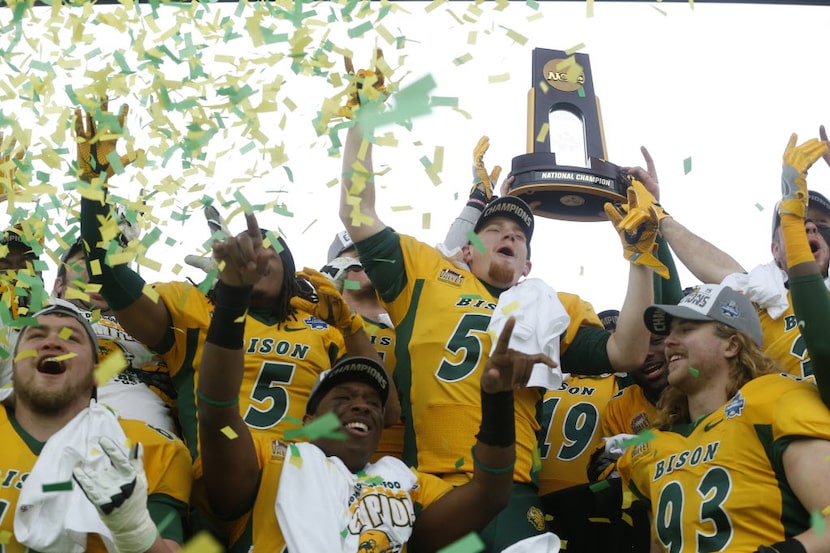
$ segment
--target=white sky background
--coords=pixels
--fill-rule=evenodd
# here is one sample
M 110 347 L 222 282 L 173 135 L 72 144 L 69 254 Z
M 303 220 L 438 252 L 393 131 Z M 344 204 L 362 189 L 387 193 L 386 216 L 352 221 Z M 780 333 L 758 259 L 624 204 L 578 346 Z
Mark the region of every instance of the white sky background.
M 398 147 L 375 147 L 375 170 L 391 169 L 378 179 L 377 208 L 383 222 L 432 244 L 439 242 L 466 200 L 471 183 L 472 150 L 482 133 L 491 137 L 486 165 L 502 164 L 506 176 L 512 157 L 525 153 L 527 91 L 531 84 L 531 54 L 534 47 L 565 50 L 582 43 L 591 61 L 595 90 L 600 97 L 609 160 L 620 165 L 642 164 L 638 146 L 647 144 L 658 166 L 664 208 L 693 230 L 731 254 L 747 268 L 768 261 L 771 209 L 779 194 L 781 155 L 791 132 L 799 132 L 800 141 L 817 135 L 819 123 L 830 123 L 827 92 L 830 81 L 824 66 L 830 7 L 704 4 L 595 2 L 593 16 L 587 18 L 585 2 L 540 2 L 537 10 L 523 2 L 479 4 L 452 1 L 425 12 L 430 3 L 406 2 L 380 22 L 393 35 L 408 38 L 400 50 L 372 30 L 360 38 L 349 38 L 347 32 L 364 21 L 322 23 L 333 13 L 340 19 L 342 7 L 332 3 L 306 4 L 304 10 L 318 13 L 306 23 L 312 53 L 325 37 L 338 47 L 353 50 L 355 68 L 366 67 L 376 43 L 395 73 L 389 78 L 403 88 L 430 73 L 437 84 L 432 96 L 458 97 L 458 107 L 471 117 L 447 107 L 436 107 L 430 115 L 415 119 L 411 133 L 399 125 L 378 130 L 393 133 Z M 337 186 L 326 186 L 340 175 L 340 158 L 328 155 L 330 140 L 316 135 L 311 122 L 327 98 L 341 92 L 321 76 L 295 75 L 286 60 L 269 64 L 263 61 L 288 52 L 288 42 L 254 47 L 244 25 L 254 12 L 244 8 L 237 29 L 241 37 L 226 43 L 211 27 L 238 8 L 236 4 L 212 4 L 195 22 L 173 7 L 160 8 L 158 20 L 151 19 L 149 6 L 142 3 L 140 16 L 122 7 L 64 8 L 55 15 L 55 28 L 72 28 L 65 22 L 84 21 L 87 39 L 77 40 L 65 29 L 52 41 L 42 27 L 50 12 L 41 6 L 24 16 L 24 36 L 3 60 L 40 79 L 46 72 L 29 68 L 33 59 L 48 62 L 55 72 L 53 83 L 42 84 L 40 103 L 22 98 L 21 76 L 6 63 L 0 64 L 0 113 L 31 130 L 30 149 L 36 170 L 47 170 L 39 158 L 52 147 L 69 147 L 68 160 L 74 158 L 66 83 L 79 90 L 90 84 L 89 73 L 110 66 L 116 68 L 108 76 L 111 111 L 126 101 L 132 109 L 128 120 L 134 148 L 145 148 L 154 167 L 131 169 L 111 180 L 120 195 L 135 199 L 141 187 L 137 175 L 145 176 L 148 190 L 174 178 L 149 203 L 163 237 L 146 255 L 161 264 L 161 271 L 140 269 L 149 282 L 202 276 L 182 262 L 185 254 L 200 252 L 209 234 L 198 206 L 184 222 L 171 219 L 170 213 L 218 191 L 227 201 L 237 189 L 252 203 L 280 202 L 294 217 L 281 216 L 270 209 L 258 216 L 261 226 L 282 231 L 299 266 L 322 267 L 333 234 L 340 229 Z M 609 223 L 579 223 L 537 218 L 531 273 L 560 290 L 579 294 L 599 311 L 621 305 L 628 273 L 618 238 Z M 135 51 L 163 44 L 176 54 L 185 46 L 176 40 L 190 32 L 193 43 L 206 45 L 201 61 L 209 78 L 196 79 L 196 88 L 171 89 L 184 80 L 181 67 L 167 61 L 163 67 L 174 102 L 200 95 L 206 121 L 219 112 L 226 125 L 210 141 L 208 159 L 197 168 L 184 172 L 177 154 L 162 168 L 161 155 L 199 114 L 194 108 L 186 115 L 160 109 L 147 70 L 122 78 L 110 52 L 118 50 L 133 69 L 138 68 Z M 227 105 L 222 107 L 211 89 L 234 82 L 260 91 L 281 77 L 276 112 L 252 113 L 262 98 L 254 94 L 248 113 L 259 120 L 266 143 L 240 154 L 252 137 L 243 135 Z M 50 178 L 62 205 L 48 209 L 54 222 L 65 222 L 78 193 L 65 193 L 65 165 Z M 419 160 L 424 156 L 434 161 L 436 147 L 444 147 L 441 183 L 434 186 Z M 810 173 L 810 186 L 830 196 L 830 170 L 820 160 Z M 112 11 L 132 29 L 132 34 L 92 20 Z M 266 17 L 259 24 L 290 35 L 296 31 L 290 23 Z M 281 167 L 261 150 L 283 145 L 287 159 Z M 334 72 L 343 73 L 342 55 L 329 53 Z M 0 48 L 8 51 L 12 33 L 2 30 Z M 230 221 L 231 230 L 242 231 L 245 221 L 238 215 Z M 0 28 L 8 24 L 12 11 L 1 9 Z M 681 269 L 683 285 L 695 284 L 692 275 Z M 524 45 L 511 38 L 507 28 L 527 38 Z M 473 59 L 457 67 L 452 61 L 467 54 Z M 692 171 L 684 176 L 685 158 L 692 158 Z M 54 278 L 54 263 L 50 260 L 47 287 Z M 430 229 L 422 228 L 424 213 L 430 214 Z M 391 211 L 391 206 L 410 206 L 411 210 Z M 172 139 L 157 134 L 165 129 L 174 134 Z M 375 15 L 381 4 L 370 4 Z

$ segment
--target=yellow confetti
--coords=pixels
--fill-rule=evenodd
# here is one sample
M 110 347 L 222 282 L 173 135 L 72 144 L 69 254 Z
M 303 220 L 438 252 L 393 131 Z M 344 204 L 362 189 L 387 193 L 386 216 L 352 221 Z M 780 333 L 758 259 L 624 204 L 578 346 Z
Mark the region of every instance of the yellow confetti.
M 412 206 L 408 205 L 403 205 L 405 206 L 391 206 L 391 211 L 396 212 L 412 210 Z
M 493 83 L 504 82 L 508 81 L 510 77 L 508 72 L 505 74 L 488 76 L 488 82 L 492 84 Z
M 10 543 L 13 534 L 11 532 L 3 530 L 4 531 L 0 531 L 0 544 L 5 545 Z
M 424 213 L 422 216 L 422 228 L 428 231 L 431 227 L 431 214 L 429 213 Z
M 53 357 L 52 360 L 60 362 L 66 360 L 71 359 L 77 356 L 77 354 L 73 352 L 71 352 L 59 356 Z
M 565 49 L 565 53 L 568 57 L 569 56 L 582 49 L 585 47 L 585 43 L 580 43 L 576 45 L 566 50 Z
M 75 299 L 79 299 L 85 302 L 90 302 L 90 298 L 87 293 L 71 286 L 66 288 L 64 294 L 64 299 L 69 300 Z
M 506 315 L 508 315 L 513 312 L 520 308 L 520 304 L 518 301 L 515 300 L 506 305 L 502 308 L 502 313 Z
M 129 366 L 127 361 L 120 349 L 115 349 L 112 353 L 100 361 L 93 374 L 95 381 L 99 386 L 111 380 Z
M 66 341 L 67 340 L 71 337 L 74 332 L 72 328 L 68 327 L 64 327 L 59 331 L 59 336 L 62 340 Z
M 158 302 L 159 298 L 159 294 L 153 287 L 146 283 L 142 291 L 143 294 L 148 297 L 155 302 Z
M 594 13 L 594 0 L 587 0 L 586 3 L 586 17 L 593 17 Z
M 536 137 L 536 142 L 543 143 L 546 139 L 548 135 L 549 129 L 549 123 L 545 122 L 540 128 L 539 132 Z
M 180 553 L 221 553 L 225 550 L 218 542 L 205 531 L 202 531 L 185 543 L 183 548 L 180 551 Z
M 102 274 L 100 263 L 100 260 L 96 259 L 93 259 L 89 261 L 89 263 L 90 267 L 94 276 L 98 276 Z
M 830 515 L 830 505 L 828 505 L 828 506 L 821 510 L 821 514 L 824 516 L 826 516 Z
M 234 440 L 234 439 L 238 438 L 238 434 L 229 426 L 225 426 L 220 430 L 224 436 L 225 435 L 229 440 Z
M 37 352 L 34 350 L 20 350 L 14 359 L 15 362 L 19 360 L 31 357 L 37 357 Z

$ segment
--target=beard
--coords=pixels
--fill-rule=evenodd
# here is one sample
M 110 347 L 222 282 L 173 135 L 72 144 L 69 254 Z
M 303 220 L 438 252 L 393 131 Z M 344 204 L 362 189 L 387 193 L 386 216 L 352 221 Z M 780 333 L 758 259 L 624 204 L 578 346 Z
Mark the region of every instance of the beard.
M 60 414 L 77 401 L 80 395 L 88 395 L 91 399 L 94 380 L 91 373 L 88 379 L 78 382 L 71 383 L 57 390 L 41 390 L 33 382 L 34 376 L 30 379 L 14 379 L 14 392 L 19 401 L 24 402 L 32 411 L 44 415 L 55 415 Z
M 491 262 L 488 269 L 488 282 L 493 285 L 501 287 L 509 287 L 514 283 L 516 272 L 514 268 L 508 263 L 497 263 Z

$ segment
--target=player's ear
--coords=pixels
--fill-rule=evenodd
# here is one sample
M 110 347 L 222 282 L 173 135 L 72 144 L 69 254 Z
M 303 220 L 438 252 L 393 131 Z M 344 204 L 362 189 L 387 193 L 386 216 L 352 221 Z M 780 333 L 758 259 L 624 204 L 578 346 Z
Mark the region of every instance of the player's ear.
M 467 244 L 463 246 L 462 245 L 461 249 L 463 261 L 468 264 L 469 264 L 472 259 L 472 244 Z
M 310 414 L 305 414 L 303 418 L 303 423 L 304 425 L 309 423 L 315 419 L 315 416 Z
M 525 267 L 522 273 L 522 276 L 527 277 L 531 269 L 532 265 L 532 264 L 530 260 L 526 260 L 525 265 Z
M 739 353 L 741 349 L 741 346 L 736 336 L 733 335 L 725 339 L 727 340 L 724 349 L 724 354 L 726 358 L 731 359 L 736 357 Z

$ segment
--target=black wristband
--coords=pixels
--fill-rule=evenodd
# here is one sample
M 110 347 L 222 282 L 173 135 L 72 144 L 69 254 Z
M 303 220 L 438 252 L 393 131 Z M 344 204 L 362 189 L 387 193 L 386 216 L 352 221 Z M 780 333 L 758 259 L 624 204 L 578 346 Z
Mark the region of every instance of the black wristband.
M 472 191 L 466 205 L 482 210 L 487 206 L 488 200 L 486 193 L 482 190 L 476 186 Z M 484 184 L 487 186 L 487 183 Z
M 514 397 L 512 391 L 506 391 L 493 394 L 481 391 L 482 420 L 479 432 L 475 437 L 483 444 L 499 447 L 506 447 L 515 443 L 515 428 Z
M 248 307 L 252 290 L 252 286 L 242 287 L 234 287 L 226 285 L 219 280 L 214 291 L 214 310 L 207 334 L 207 341 L 215 345 L 228 349 L 241 349 L 243 345 L 245 325 L 243 317 Z
M 788 540 L 774 544 L 770 546 L 760 546 L 756 551 L 756 553 L 807 553 L 805 548 L 801 542 L 794 538 L 787 539 Z

